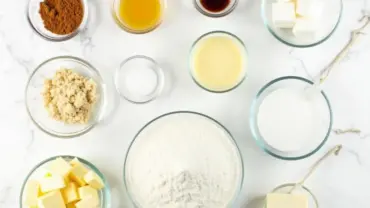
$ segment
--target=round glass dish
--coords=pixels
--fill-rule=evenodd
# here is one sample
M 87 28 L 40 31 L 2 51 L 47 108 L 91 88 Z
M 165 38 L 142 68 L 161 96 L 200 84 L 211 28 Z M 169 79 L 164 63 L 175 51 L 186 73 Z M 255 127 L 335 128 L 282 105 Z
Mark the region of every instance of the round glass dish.
M 319 206 L 318 200 L 317 199 L 313 192 L 308 189 L 307 187 L 303 186 L 301 188 L 297 188 L 291 193 L 294 194 L 302 194 L 306 196 L 308 200 L 308 208 L 318 208 Z M 271 193 L 275 193 L 288 194 L 292 189 L 295 185 L 294 183 L 290 183 L 288 184 L 284 184 L 277 187 L 273 190 L 272 189 Z M 266 207 L 266 206 L 267 205 L 263 206 Z
M 129 58 L 123 61 L 118 69 L 116 70 L 114 78 L 116 89 L 121 96 L 122 97 L 130 102 L 139 104 L 142 103 L 146 103 L 153 100 L 158 97 L 161 93 L 164 87 L 165 81 L 164 74 L 162 68 L 157 64 L 155 60 L 146 56 L 138 55 Z M 144 74 L 137 74 L 141 72 L 139 70 Z M 134 72 L 135 69 L 138 72 Z M 143 76 L 141 78 L 137 76 Z
M 238 87 L 244 80 L 246 76 L 247 72 L 247 68 L 249 60 L 248 59 L 248 55 L 246 47 L 242 40 L 240 39 L 235 35 L 231 33 L 224 31 L 213 31 L 205 34 L 201 36 L 196 40 L 192 46 L 190 53 L 189 62 L 189 67 L 191 76 L 194 82 L 200 87 L 205 90 L 209 92 L 216 93 L 223 93 L 228 92 Z M 218 90 L 210 89 L 202 85 L 198 80 L 196 76 L 194 64 L 195 62 L 195 53 L 197 52 L 199 44 L 203 40 L 210 37 L 216 37 L 218 36 L 231 38 L 236 43 L 240 46 L 241 55 L 242 58 L 244 63 L 243 70 L 242 74 L 237 82 L 235 82 L 234 86 L 228 89 L 224 90 Z
M 262 0 L 261 9 L 261 15 L 263 19 L 264 23 L 266 27 L 273 36 L 281 42 L 287 45 L 294 47 L 302 48 L 311 47 L 318 45 L 324 42 L 332 36 L 340 22 L 342 14 L 343 8 L 343 4 L 342 0 L 332 0 L 322 1 L 324 2 L 322 10 L 324 14 L 322 16 L 320 20 L 320 26 L 314 39 L 304 39 L 295 37 L 291 29 L 282 29 L 275 27 L 273 22 L 272 15 L 272 4 L 277 2 L 277 0 Z
M 229 14 L 237 7 L 239 0 L 229 0 L 229 2 L 226 8 L 221 11 L 217 12 L 213 12 L 204 7 L 201 2 L 203 0 L 193 0 L 193 3 L 196 9 L 201 13 L 206 16 L 215 18 L 222 17 L 223 17 Z
M 123 1 L 127 1 L 125 0 L 112 0 L 111 12 L 114 20 L 119 27 L 127 32 L 135 34 L 143 34 L 148 33 L 156 29 L 162 23 L 166 7 L 166 0 L 157 0 L 160 2 L 161 10 L 161 16 L 159 20 L 151 27 L 149 27 L 145 29 L 136 29 L 129 26 L 120 16 L 120 5 Z
M 314 84 L 310 81 L 304 78 L 292 76 L 278 78 L 266 84 L 258 93 L 254 99 L 252 103 L 250 114 L 250 126 L 252 134 L 257 143 L 260 148 L 269 154 L 277 158 L 285 160 L 298 160 L 306 158 L 316 153 L 326 142 L 330 134 L 332 128 L 333 118 L 331 106 L 329 101 L 326 95 L 323 91 L 320 91 L 320 98 L 317 98 L 319 104 L 314 105 L 319 105 L 320 109 L 318 112 L 322 113 L 328 116 L 328 125 L 327 130 L 323 128 L 322 137 L 314 138 L 315 142 L 311 144 L 304 147 L 297 151 L 286 152 L 278 150 L 271 146 L 265 141 L 263 137 L 259 131 L 257 119 L 258 115 L 259 108 L 262 102 L 268 95 L 276 90 L 284 88 L 292 88 L 302 90 L 302 93 Z M 313 129 L 314 132 L 317 129 Z M 325 134 L 323 133 L 325 130 Z
M 175 112 L 171 112 L 160 116 L 152 120 L 145 125 L 139 131 L 135 136 L 129 147 L 128 151 L 127 151 L 125 160 L 124 164 L 123 175 L 123 179 L 126 190 L 131 200 L 135 205 L 135 207 L 141 207 L 141 203 L 137 202 L 137 195 L 133 191 L 133 187 L 130 186 L 128 179 L 130 176 L 127 164 L 130 159 L 130 153 L 136 149 L 135 145 L 138 141 L 137 140 L 140 135 L 146 132 L 146 129 L 150 126 L 155 125 L 159 121 L 170 116 L 177 116 L 182 114 L 186 114 L 200 117 L 205 119 L 210 122 L 214 124 L 222 130 L 229 139 L 228 143 L 230 142 L 234 149 L 238 158 L 237 165 L 240 172 L 237 181 L 237 187 L 235 187 L 235 194 L 233 198 L 229 203 L 229 207 L 234 207 L 232 206 L 235 202 L 235 201 L 241 190 L 244 178 L 244 171 L 243 160 L 241 156 L 240 150 L 230 132 L 220 123 L 214 119 L 206 115 L 200 113 L 188 111 L 177 111 Z M 186 152 L 190 154 L 197 154 L 193 151 L 188 149 Z M 194 161 L 197 163 L 199 161 Z M 171 134 L 171 132 L 168 133 Z M 195 132 L 198 133 L 200 132 Z M 156 164 L 159 165 L 161 164 Z M 167 165 L 169 164 L 164 164 Z
M 79 27 L 73 32 L 69 34 L 63 35 L 54 34 L 45 28 L 44 25 L 43 21 L 39 13 L 40 5 L 40 3 L 44 1 L 42 0 L 29 0 L 28 4 L 27 13 L 27 18 L 30 25 L 36 33 L 45 39 L 51 41 L 58 42 L 67 40 L 72 38 L 75 36 L 84 29 L 87 23 L 89 14 L 88 13 L 88 4 L 87 0 L 81 0 L 81 2 L 83 6 L 84 12 L 82 21 Z
M 88 132 L 96 126 L 102 118 L 104 113 L 106 102 L 106 87 L 98 71 L 89 63 L 79 58 L 68 56 L 61 56 L 46 60 L 42 63 L 34 70 L 29 79 L 27 84 L 25 93 L 26 109 L 33 123 L 42 131 L 52 136 L 60 138 L 71 138 L 83 135 Z M 63 68 L 71 69 L 76 72 L 95 81 L 97 88 L 97 101 L 94 106 L 93 112 L 88 123 L 86 124 L 66 124 L 52 119 L 48 113 L 44 106 L 44 102 L 42 93 L 45 79 L 49 79 L 53 77 L 58 70 Z
M 38 178 L 42 177 L 45 172 L 46 165 L 50 162 L 60 157 L 66 160 L 66 161 L 70 161 L 76 158 L 86 167 L 90 170 L 94 171 L 103 181 L 105 186 L 104 188 L 98 191 L 99 196 L 100 200 L 100 207 L 98 208 L 110 208 L 111 206 L 111 195 L 109 185 L 105 177 L 93 164 L 86 160 L 75 156 L 63 155 L 59 156 L 55 156 L 47 159 L 41 162 L 34 167 L 26 177 L 24 181 L 21 189 L 19 201 L 20 205 L 20 208 L 26 207 L 28 206 L 23 206 L 24 197 L 24 193 L 26 185 L 29 180 L 34 178 Z

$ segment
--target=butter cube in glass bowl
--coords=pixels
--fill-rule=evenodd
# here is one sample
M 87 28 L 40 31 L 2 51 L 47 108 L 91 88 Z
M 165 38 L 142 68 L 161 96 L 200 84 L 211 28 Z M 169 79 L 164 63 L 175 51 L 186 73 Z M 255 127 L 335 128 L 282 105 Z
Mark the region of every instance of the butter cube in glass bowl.
M 19 208 L 39 207 L 40 208 L 75 207 L 74 205 L 80 202 L 81 206 L 86 204 L 88 205 L 92 203 L 98 208 L 111 208 L 111 195 L 109 185 L 104 175 L 91 163 L 81 158 L 70 156 L 56 156 L 47 159 L 41 162 L 34 167 L 27 176 L 24 181 L 21 189 L 19 202 L 20 202 Z M 94 181 L 99 179 L 99 188 L 95 189 L 86 182 L 82 185 L 78 184 L 71 175 L 74 167 L 78 167 L 78 170 L 86 170 L 86 174 L 90 172 L 88 178 L 94 175 Z M 62 168 L 55 171 L 55 164 L 64 164 Z M 83 200 L 81 197 L 79 191 L 83 190 Z M 81 176 L 83 180 L 85 176 Z
M 261 7 L 261 15 L 265 25 L 268 30 L 276 39 L 285 44 L 294 47 L 301 48 L 312 47 L 321 44 L 331 37 L 339 25 L 343 9 L 343 4 L 342 0 L 262 0 Z M 293 14 L 293 4 L 294 6 L 294 17 Z

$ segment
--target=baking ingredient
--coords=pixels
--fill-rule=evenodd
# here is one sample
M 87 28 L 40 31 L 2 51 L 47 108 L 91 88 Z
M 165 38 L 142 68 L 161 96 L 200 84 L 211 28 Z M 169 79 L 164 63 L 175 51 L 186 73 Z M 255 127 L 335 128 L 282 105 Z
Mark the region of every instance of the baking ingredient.
M 57 208 L 61 207 L 73 208 L 77 207 L 78 202 L 80 208 L 91 208 L 100 207 L 100 199 L 98 191 L 104 188 L 104 181 L 92 170 L 90 170 L 76 158 L 70 161 L 67 161 L 61 157 L 59 157 L 45 164 L 44 168 L 38 168 L 41 170 L 37 170 L 39 177 L 35 177 L 27 182 L 23 195 L 23 204 L 28 207 L 51 208 Z M 85 185 L 89 183 L 94 184 L 94 186 Z M 85 177 L 88 181 L 83 181 Z M 94 206 L 88 206 L 93 203 Z
M 24 202 L 26 206 L 32 207 L 36 207 L 38 202 L 38 200 L 37 202 L 40 186 L 39 182 L 35 180 L 31 180 L 27 182 L 25 189 L 25 198 Z
M 296 2 L 296 11 L 297 15 L 304 17 L 308 17 L 312 15 L 315 9 L 318 9 L 317 5 L 316 7 L 316 2 L 320 1 L 318 0 L 295 0 Z
M 203 87 L 211 91 L 220 92 L 230 90 L 239 84 L 245 76 L 246 66 L 246 53 L 242 44 L 239 40 L 232 36 L 227 34 L 219 33 L 220 34 L 209 35 L 202 38 L 198 42 L 194 47 L 192 57 L 192 73 L 195 80 Z
M 314 39 L 316 35 L 317 29 L 317 25 L 315 21 L 315 20 L 308 18 L 298 18 L 292 30 L 294 35 L 299 38 L 310 39 Z
M 158 77 L 154 69 L 148 66 L 138 67 L 131 66 L 127 65 L 127 70 L 125 73 L 125 82 L 122 84 L 125 84 L 125 88 L 129 92 L 126 92 L 132 96 L 130 97 L 139 97 L 148 96 L 155 92 L 156 89 L 158 85 Z
M 293 2 L 278 2 L 272 4 L 272 19 L 275 26 L 279 28 L 293 28 L 295 24 L 296 18 L 295 10 L 295 6 Z
M 211 12 L 216 13 L 221 12 L 226 9 L 229 5 L 231 0 L 200 0 L 201 5 L 208 11 Z
M 130 193 L 138 207 L 144 207 L 179 208 L 184 207 L 191 208 L 202 207 L 223 208 L 228 207 L 240 188 L 241 178 L 242 173 L 240 156 L 236 147 L 229 135 L 221 126 L 209 119 L 200 115 L 189 113 L 177 113 L 162 117 L 148 125 L 136 138 L 129 151 L 125 167 L 125 180 Z
M 148 31 L 155 28 L 160 22 L 162 17 L 163 9 L 161 4 L 161 0 L 120 0 L 119 9 L 119 19 L 125 26 L 131 30 L 136 31 L 142 32 L 144 31 Z
M 329 116 L 326 107 L 327 105 L 322 97 L 321 92 L 316 92 L 309 100 L 304 92 L 304 89 L 297 88 L 281 88 L 273 91 L 265 97 L 259 107 L 257 117 L 257 122 L 259 131 L 264 141 L 273 148 L 280 151 L 287 152 L 297 151 L 303 148 L 313 149 L 317 147 L 325 136 L 330 125 Z
M 83 19 L 84 13 L 84 9 L 81 0 L 45 0 L 42 2 L 40 2 L 40 8 L 39 12 L 43 21 L 45 28 L 54 34 L 63 35 L 69 34 L 75 31 L 80 25 Z
M 268 193 L 266 199 L 266 208 L 308 208 L 308 200 L 306 196 L 304 195 L 291 194 L 273 193 Z
M 53 78 L 45 80 L 43 96 L 44 100 L 44 105 L 51 117 L 56 120 L 69 124 L 87 124 L 92 114 L 93 107 L 97 100 L 97 90 L 96 83 L 91 79 L 85 77 L 69 69 L 62 69 L 57 71 Z
M 90 170 L 89 172 L 84 175 L 84 182 L 85 180 L 87 184 L 88 184 L 95 189 L 97 189 L 98 190 L 103 188 L 104 186 L 104 184 L 100 177 L 93 171 Z
M 58 190 L 51 192 L 46 194 L 42 196 L 38 199 L 38 207 L 41 208 L 66 208 L 61 192 Z

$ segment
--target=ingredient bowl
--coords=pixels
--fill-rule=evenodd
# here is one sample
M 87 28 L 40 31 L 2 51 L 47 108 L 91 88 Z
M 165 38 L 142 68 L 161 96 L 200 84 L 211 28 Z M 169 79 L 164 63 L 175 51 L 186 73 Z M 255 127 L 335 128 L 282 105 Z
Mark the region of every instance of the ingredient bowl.
M 83 135 L 95 127 L 103 117 L 106 103 L 105 85 L 98 71 L 94 67 L 84 60 L 75 57 L 65 56 L 61 56 L 59 57 L 51 58 L 40 64 L 32 73 L 28 81 L 25 94 L 26 105 L 27 111 L 32 121 L 39 129 L 52 136 L 62 138 L 70 138 Z M 70 69 L 88 78 L 90 78 L 96 83 L 97 93 L 97 100 L 93 107 L 91 115 L 88 124 L 68 124 L 52 119 L 49 114 L 44 105 L 43 91 L 44 87 L 44 83 L 46 79 L 50 79 L 54 76 L 56 72 L 63 68 Z
M 258 93 L 254 99 L 251 107 L 250 122 L 250 126 L 252 134 L 258 145 L 262 150 L 277 158 L 287 160 L 297 160 L 306 158 L 317 152 L 326 142 L 331 132 L 333 119 L 331 107 L 328 99 L 325 93 L 319 89 L 312 89 L 314 83 L 301 77 L 290 76 L 278 78 L 266 84 Z M 283 96 L 280 92 L 288 92 L 289 97 Z
M 88 5 L 87 0 L 81 0 L 81 1 L 83 8 L 83 16 L 82 21 L 77 29 L 72 32 L 72 33 L 64 35 L 61 35 L 55 34 L 51 32 L 44 27 L 44 25 L 43 21 L 39 12 L 40 8 L 40 3 L 44 1 L 42 0 L 29 0 L 28 4 L 27 13 L 27 18 L 30 25 L 35 32 L 42 37 L 50 41 L 58 42 L 60 41 L 64 41 L 72 38 L 78 34 L 79 32 L 83 31 L 88 21 L 88 15 L 89 17 L 88 9 Z
M 273 36 L 281 42 L 290 46 L 295 47 L 302 48 L 315 46 L 320 44 L 327 40 L 333 34 L 340 22 L 342 14 L 343 8 L 343 4 L 342 0 L 320 0 L 319 8 L 312 8 L 316 11 L 320 11 L 322 13 L 314 25 L 315 28 L 316 34 L 313 38 L 306 38 L 296 37 L 293 33 L 291 28 L 287 29 L 283 28 L 278 28 L 274 23 L 272 5 L 280 1 L 275 0 L 262 0 L 261 7 L 261 15 L 263 19 L 264 23 L 266 27 Z M 312 25 L 312 24 L 306 25 L 302 29 L 305 33 Z M 282 13 L 286 13 L 288 11 L 281 11 Z M 277 16 L 285 15 L 283 14 L 278 14 Z M 298 2 L 296 1 L 290 1 L 293 2 Z
M 48 164 L 58 158 L 62 158 L 66 161 L 68 162 L 76 158 L 89 170 L 91 170 L 95 172 L 102 180 L 104 184 L 104 188 L 98 191 L 98 193 L 100 201 L 100 207 L 98 208 L 110 208 L 111 206 L 111 195 L 109 185 L 105 177 L 93 164 L 88 161 L 78 157 L 66 155 L 63 155 L 59 156 L 55 156 L 47 159 L 41 162 L 34 167 L 27 176 L 24 181 L 21 189 L 19 202 L 20 204 L 20 208 L 27 207 L 23 204 L 25 197 L 25 189 L 28 181 L 31 180 L 42 178 L 47 173 L 46 168 Z
M 193 0 L 194 5 L 197 10 L 204 15 L 210 17 L 216 18 L 225 16 L 229 14 L 235 9 L 238 4 L 239 0 Z

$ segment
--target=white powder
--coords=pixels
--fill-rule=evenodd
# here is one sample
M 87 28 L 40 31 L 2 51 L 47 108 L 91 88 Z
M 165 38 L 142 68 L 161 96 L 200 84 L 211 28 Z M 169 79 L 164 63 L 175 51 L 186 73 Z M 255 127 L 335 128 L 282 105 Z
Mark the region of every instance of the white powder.
M 127 89 L 131 95 L 141 96 L 145 96 L 149 95 L 154 92 L 156 88 L 158 83 L 157 79 L 158 79 L 157 75 L 154 70 L 146 66 L 146 67 L 134 67 L 127 69 L 126 76 L 125 84 Z
M 155 121 L 145 128 L 136 139 L 131 148 L 126 163 L 126 180 L 128 188 L 134 200 L 139 207 L 149 208 L 224 208 L 229 206 L 240 188 L 242 174 L 241 163 L 238 150 L 231 139 L 228 133 L 216 123 L 200 115 L 189 113 L 181 113 L 165 116 Z
M 259 131 L 264 140 L 272 147 L 278 150 L 286 152 L 297 151 L 308 146 L 312 149 L 317 147 L 324 138 L 329 126 L 327 106 L 319 91 L 309 96 L 301 89 L 282 88 L 274 91 L 265 97 L 259 108 L 257 120 Z

